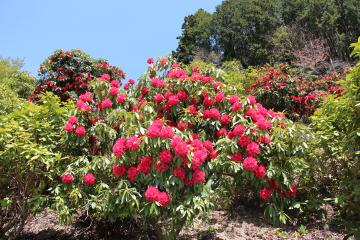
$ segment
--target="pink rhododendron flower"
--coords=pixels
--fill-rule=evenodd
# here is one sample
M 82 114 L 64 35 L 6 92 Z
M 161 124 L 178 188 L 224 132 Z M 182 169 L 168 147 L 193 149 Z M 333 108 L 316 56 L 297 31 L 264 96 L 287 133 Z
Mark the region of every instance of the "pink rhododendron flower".
M 70 116 L 68 120 L 68 123 L 72 125 L 78 122 L 78 118 L 75 116 Z
M 159 203 L 162 207 L 166 207 L 170 202 L 170 197 L 167 192 L 160 192 L 157 197 L 157 202 L 159 202 Z
M 223 126 L 224 124 L 224 126 L 229 124 L 231 119 L 230 120 L 230 116 L 228 114 L 224 114 L 220 117 L 220 121 Z
M 217 137 L 226 136 L 227 134 L 227 130 L 224 128 L 222 128 L 218 130 L 216 134 Z
M 258 167 L 258 163 L 256 159 L 252 157 L 246 157 L 243 161 L 243 165 L 244 169 L 250 171 L 254 171 L 252 172 L 256 171 L 257 167 Z
M 83 179 L 85 185 L 90 186 L 95 184 L 95 177 L 92 173 L 89 173 L 85 174 L 85 175 Z
M 110 86 L 113 87 L 118 88 L 119 86 L 119 81 L 115 80 L 113 80 L 110 82 Z
M 113 96 L 117 96 L 119 89 L 116 87 L 111 87 L 109 91 L 109 94 Z
M 191 180 L 193 184 L 200 184 L 205 182 L 205 172 L 199 169 L 196 169 L 192 175 L 192 179 Z
M 260 198 L 266 201 L 267 200 L 271 197 L 272 193 L 272 189 L 264 188 L 259 191 Z
M 68 185 L 72 183 L 74 179 L 74 178 L 71 173 L 68 173 L 64 174 L 62 177 L 61 175 L 61 179 L 62 183 Z
M 249 137 L 247 136 L 242 136 L 238 138 L 238 144 L 242 147 L 246 147 L 251 141 Z
M 163 127 L 160 132 L 160 136 L 162 139 L 171 138 L 174 136 L 174 131 L 172 127 Z
M 255 171 L 255 176 L 260 179 L 261 179 L 265 178 L 266 174 L 266 169 L 264 165 L 260 164 Z
M 271 123 L 262 118 L 260 119 L 256 122 L 257 127 L 258 127 L 263 130 L 271 129 L 272 125 Z
M 232 112 L 235 112 L 242 109 L 242 106 L 240 102 L 234 102 L 236 103 L 232 104 Z
M 181 180 L 184 181 L 186 177 L 186 173 L 184 168 L 180 167 L 176 168 L 174 168 L 173 173 L 173 175 L 177 177 Z
M 188 153 L 188 147 L 186 143 L 179 137 L 175 136 L 171 141 L 171 145 L 176 155 L 180 157 L 186 157 Z
M 215 101 L 219 103 L 222 102 L 225 98 L 225 96 L 223 92 L 218 92 L 215 96 Z
M 173 159 L 173 155 L 172 155 L 171 151 L 167 150 L 168 149 L 163 149 L 160 153 L 159 157 L 160 161 L 166 164 L 170 164 L 171 163 Z
M 69 123 L 68 123 L 64 126 L 64 130 L 69 133 L 74 131 L 75 129 L 73 125 Z
M 238 153 L 234 153 L 231 157 L 231 160 L 235 162 L 240 163 L 241 162 L 243 158 L 241 153 L 240 152 L 236 152 Z
M 155 186 L 151 186 L 150 184 L 145 192 L 145 197 L 148 201 L 153 202 L 157 201 L 158 197 L 158 196 L 160 192 Z
M 260 153 L 260 149 L 259 145 L 255 142 L 252 142 L 248 144 L 246 149 L 247 153 L 251 156 L 255 156 Z
M 100 108 L 102 109 L 111 108 L 112 106 L 112 101 L 108 98 L 107 98 L 100 103 Z
M 116 101 L 119 103 L 125 103 L 126 100 L 126 96 L 124 94 L 120 93 L 117 95 Z
M 238 96 L 232 95 L 233 96 L 229 96 L 229 103 L 231 104 L 235 104 L 233 103 L 239 102 L 239 100 Z
M 82 126 L 78 126 L 75 131 L 75 134 L 79 137 L 84 137 L 86 133 L 86 131 L 84 127 Z
M 127 176 L 130 181 L 134 181 L 138 174 L 138 171 L 136 167 L 133 166 L 129 168 L 127 172 Z
M 142 86 L 141 93 L 144 97 L 145 96 L 149 93 L 150 89 L 149 91 L 149 88 L 148 88 L 144 86 L 143 88 Z
M 218 120 L 220 117 L 220 113 L 218 109 L 217 108 L 213 108 L 209 110 L 209 114 L 211 119 L 216 120 Z
M 118 138 L 113 146 L 112 150 L 113 154 L 117 157 L 121 157 L 124 153 L 126 149 L 126 140 L 123 138 L 119 138 L 119 140 Z
M 170 96 L 167 103 L 170 107 L 177 105 L 179 101 L 179 98 L 177 96 L 173 95 L 174 96 Z
M 214 100 L 207 97 L 205 97 L 203 102 L 204 106 L 208 107 L 212 107 L 213 106 L 215 101 Z
M 148 174 L 150 172 L 152 163 L 152 158 L 148 156 L 143 156 L 145 157 L 142 157 L 138 166 L 137 167 L 138 172 L 145 173 L 143 174 Z
M 140 147 L 141 141 L 138 137 L 135 136 L 131 136 L 131 137 L 127 139 L 126 144 L 126 148 L 131 151 L 135 151 Z
M 154 97 L 154 101 L 158 103 L 162 103 L 160 102 L 164 101 L 164 99 L 165 99 L 163 95 L 159 93 L 157 93 Z
M 125 174 L 127 170 L 126 171 L 126 167 L 122 164 L 117 165 L 115 162 L 112 167 L 113 175 L 116 177 L 120 177 Z
M 252 105 L 256 104 L 256 100 L 254 96 L 250 95 L 246 97 L 248 98 L 247 99 L 251 105 Z
M 93 101 L 93 94 L 91 92 L 87 92 L 83 94 L 82 93 L 79 97 L 79 100 L 83 102 L 89 102 L 89 103 Z
M 81 111 L 88 112 L 90 111 L 90 108 L 88 104 L 87 104 L 83 101 L 79 100 L 76 105 L 76 107 L 80 109 Z
M 180 90 L 177 94 L 178 99 L 182 101 L 186 101 L 187 97 L 187 95 L 185 91 L 184 90 Z
M 191 105 L 187 107 L 187 110 L 193 115 L 197 115 L 197 109 L 195 105 Z
M 270 144 L 271 143 L 271 139 L 265 135 L 261 135 L 257 140 L 257 142 L 262 143 L 266 145 Z
M 246 130 L 245 126 L 241 125 L 236 125 L 233 130 L 233 132 L 232 130 L 234 136 L 238 136 L 238 137 L 242 136 L 245 132 Z
M 180 121 L 177 123 L 177 127 L 180 131 L 184 131 L 186 128 L 186 123 L 182 121 Z
M 108 81 L 110 80 L 110 75 L 108 74 L 102 74 L 100 78 L 100 79 Z

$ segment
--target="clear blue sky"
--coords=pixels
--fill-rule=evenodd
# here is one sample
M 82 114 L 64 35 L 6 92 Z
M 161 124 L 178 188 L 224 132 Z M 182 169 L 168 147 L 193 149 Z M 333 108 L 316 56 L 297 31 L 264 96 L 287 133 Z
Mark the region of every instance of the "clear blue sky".
M 119 66 L 127 74 L 127 78 L 136 78 L 145 71 L 147 58 L 160 56 L 168 54 L 177 47 L 177 38 L 181 33 L 181 26 L 185 16 L 194 13 L 197 9 L 202 8 L 210 12 L 214 11 L 216 6 L 220 4 L 222 0 L 155 0 L 151 1 L 145 0 L 0 0 L 0 57 L 18 57 L 24 59 L 25 64 L 24 69 L 30 71 L 31 75 L 36 75 L 40 63 L 56 49 L 80 49 L 96 58 L 101 57 L 109 60 L 111 64 Z

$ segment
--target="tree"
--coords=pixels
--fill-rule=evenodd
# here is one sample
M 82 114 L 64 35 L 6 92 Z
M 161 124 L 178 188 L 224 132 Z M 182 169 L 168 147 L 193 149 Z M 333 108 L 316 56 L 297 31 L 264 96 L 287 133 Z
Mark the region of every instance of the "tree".
M 40 65 L 39 74 L 39 79 L 34 91 L 30 98 L 31 101 L 38 101 L 42 92 L 49 91 L 60 97 L 64 101 L 76 98 L 81 94 L 87 91 L 89 85 L 89 81 L 95 77 L 99 77 L 104 74 L 107 78 L 111 78 L 119 80 L 123 79 L 125 76 L 124 72 L 118 67 L 110 65 L 106 59 L 95 59 L 83 52 L 77 49 L 68 51 L 59 50 L 57 50 L 51 55 Z
M 17 106 L 22 102 L 26 100 L 30 95 L 34 87 L 35 83 L 35 78 L 31 76 L 25 71 L 21 71 L 23 64 L 21 60 L 17 59 L 0 59 L 0 89 L 1 93 L 0 100 L 0 113 L 3 114 L 8 113 L 13 110 L 13 108 Z
M 233 0 L 226 0 L 222 5 L 218 6 L 213 18 L 214 32 L 217 46 L 223 54 L 223 59 L 228 60 L 234 58 L 239 59 L 243 65 L 252 65 L 261 64 L 267 61 L 270 49 L 270 45 L 266 37 L 270 35 L 281 22 L 281 16 L 279 10 L 279 1 L 265 1 L 247 0 L 243 1 Z
M 178 60 L 183 62 L 188 63 L 194 59 L 194 55 L 198 52 L 203 52 L 207 55 L 209 54 L 212 48 L 212 29 L 211 25 L 212 15 L 204 10 L 200 8 L 195 14 L 184 17 L 184 22 L 182 26 L 182 36 L 178 37 L 179 41 L 179 45 L 175 54 L 175 56 Z

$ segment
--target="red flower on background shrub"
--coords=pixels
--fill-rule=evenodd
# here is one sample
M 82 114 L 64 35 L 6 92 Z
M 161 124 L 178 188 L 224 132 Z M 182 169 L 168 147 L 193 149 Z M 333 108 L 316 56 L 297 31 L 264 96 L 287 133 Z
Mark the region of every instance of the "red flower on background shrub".
M 113 146 L 112 150 L 113 154 L 117 157 L 121 157 L 124 153 L 126 149 L 126 140 L 123 138 L 119 138 L 119 140 L 118 138 Z
M 100 105 L 100 109 L 102 109 L 111 108 L 113 103 L 112 102 L 110 99 L 107 98 L 101 102 Z
M 171 140 L 171 145 L 176 155 L 180 157 L 186 157 L 188 153 L 188 147 L 187 145 L 180 137 L 176 136 Z
M 64 174 L 62 177 L 61 175 L 61 179 L 62 183 L 68 185 L 72 183 L 74 179 L 74 178 L 71 173 L 68 173 Z
M 293 186 L 292 184 L 288 192 L 288 195 L 292 197 L 295 197 L 297 193 L 297 187 L 294 183 Z
M 170 202 L 170 197 L 167 192 L 160 192 L 157 197 L 157 202 L 159 202 L 159 203 L 162 207 L 166 207 Z
M 116 177 L 120 177 L 125 174 L 127 170 L 126 171 L 126 167 L 122 164 L 117 165 L 115 162 L 112 167 L 113 175 Z
M 69 133 L 74 131 L 75 129 L 73 125 L 69 123 L 68 123 L 64 126 L 64 130 Z
M 173 155 L 172 155 L 171 151 L 167 150 L 168 149 L 163 149 L 160 153 L 159 157 L 160 161 L 164 163 L 165 164 L 169 164 L 171 163 L 173 159 Z
M 197 169 L 193 172 L 191 180 L 193 184 L 200 184 L 204 182 L 205 180 L 205 172 L 199 169 Z
M 140 161 L 139 165 L 137 167 L 138 172 L 145 173 L 143 174 L 147 174 L 149 173 L 151 169 L 152 163 L 153 162 L 151 157 L 147 156 L 145 156 L 141 158 Z
M 78 122 L 78 118 L 75 116 L 70 116 L 68 120 L 68 124 L 71 124 L 72 125 L 77 123 Z
M 246 151 L 249 155 L 254 157 L 255 156 L 260 153 L 260 149 L 259 145 L 255 142 L 252 142 L 248 144 L 246 148 Z
M 173 173 L 173 175 L 177 177 L 181 180 L 184 181 L 186 177 L 186 173 L 184 168 L 180 167 L 176 168 L 174 168 Z
M 250 144 L 251 141 L 249 137 L 247 136 L 242 136 L 238 138 L 238 143 L 241 147 L 245 147 L 249 144 Z
M 242 136 L 245 132 L 246 131 L 246 127 L 242 125 L 236 125 L 233 130 L 232 132 L 234 136 L 238 136 L 238 137 Z
M 75 134 L 79 137 L 84 137 L 86 133 L 86 131 L 84 127 L 85 126 L 78 126 L 75 131 Z
M 272 189 L 264 188 L 259 191 L 260 198 L 266 201 L 271 197 L 272 193 Z
M 136 178 L 138 174 L 138 171 L 136 167 L 133 166 L 129 168 L 127 172 L 128 179 L 131 181 L 134 181 Z
M 126 148 L 131 151 L 135 151 L 140 147 L 141 141 L 138 137 L 135 136 L 131 136 L 131 137 L 127 139 L 126 144 Z
M 126 96 L 124 94 L 120 93 L 117 95 L 116 101 L 119 103 L 125 103 L 126 100 Z
M 238 153 L 234 153 L 231 157 L 231 160 L 235 162 L 240 163 L 243 159 L 242 154 L 240 152 L 236 152 Z
M 90 186 L 95 184 L 95 176 L 91 173 L 87 173 L 86 175 L 85 173 L 83 180 L 85 185 Z
M 258 164 L 257 160 L 255 158 L 251 157 L 246 157 L 243 161 L 243 166 L 245 170 L 251 171 L 255 172 L 257 170 Z
M 260 164 L 255 171 L 255 176 L 260 179 L 262 179 L 266 177 L 266 169 L 264 165 Z
M 145 197 L 148 201 L 153 202 L 157 201 L 158 197 L 158 196 L 160 192 L 155 186 L 152 186 L 150 185 L 145 192 Z

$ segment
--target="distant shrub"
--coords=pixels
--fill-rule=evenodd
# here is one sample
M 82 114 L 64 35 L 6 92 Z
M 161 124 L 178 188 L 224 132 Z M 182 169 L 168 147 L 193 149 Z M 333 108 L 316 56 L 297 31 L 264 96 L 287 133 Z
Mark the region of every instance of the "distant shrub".
M 63 158 L 58 149 L 62 149 L 61 134 L 62 129 L 67 113 L 67 108 L 61 107 L 59 99 L 53 95 L 47 94 L 40 99 L 42 105 L 40 106 L 28 102 L 23 104 L 11 113 L 0 117 L 0 236 L 8 235 L 14 238 L 21 231 L 28 217 L 34 211 L 41 210 L 46 198 L 43 194 L 51 180 L 55 170 L 53 166 Z
M 42 93 L 46 91 L 50 91 L 61 98 L 62 102 L 71 99 L 76 99 L 81 94 L 86 92 L 89 87 L 89 81 L 106 73 L 110 78 L 120 80 L 126 76 L 121 69 L 115 66 L 110 65 L 107 60 L 101 59 L 94 59 L 85 53 L 79 50 L 64 51 L 62 50 L 56 50 L 53 54 L 46 59 L 40 66 L 39 73 L 39 79 L 34 92 L 29 99 L 32 101 L 37 101 Z
M 286 65 L 280 65 L 277 67 L 270 67 L 266 66 L 261 70 L 256 82 L 247 88 L 248 93 L 254 95 L 259 102 L 263 104 L 267 108 L 276 111 L 284 111 L 289 118 L 295 120 L 306 120 L 320 106 L 324 96 L 328 94 L 335 94 L 339 96 L 342 94 L 343 90 L 337 82 L 343 77 L 341 74 L 333 73 L 327 75 L 319 79 L 311 80 L 289 75 L 288 70 Z

